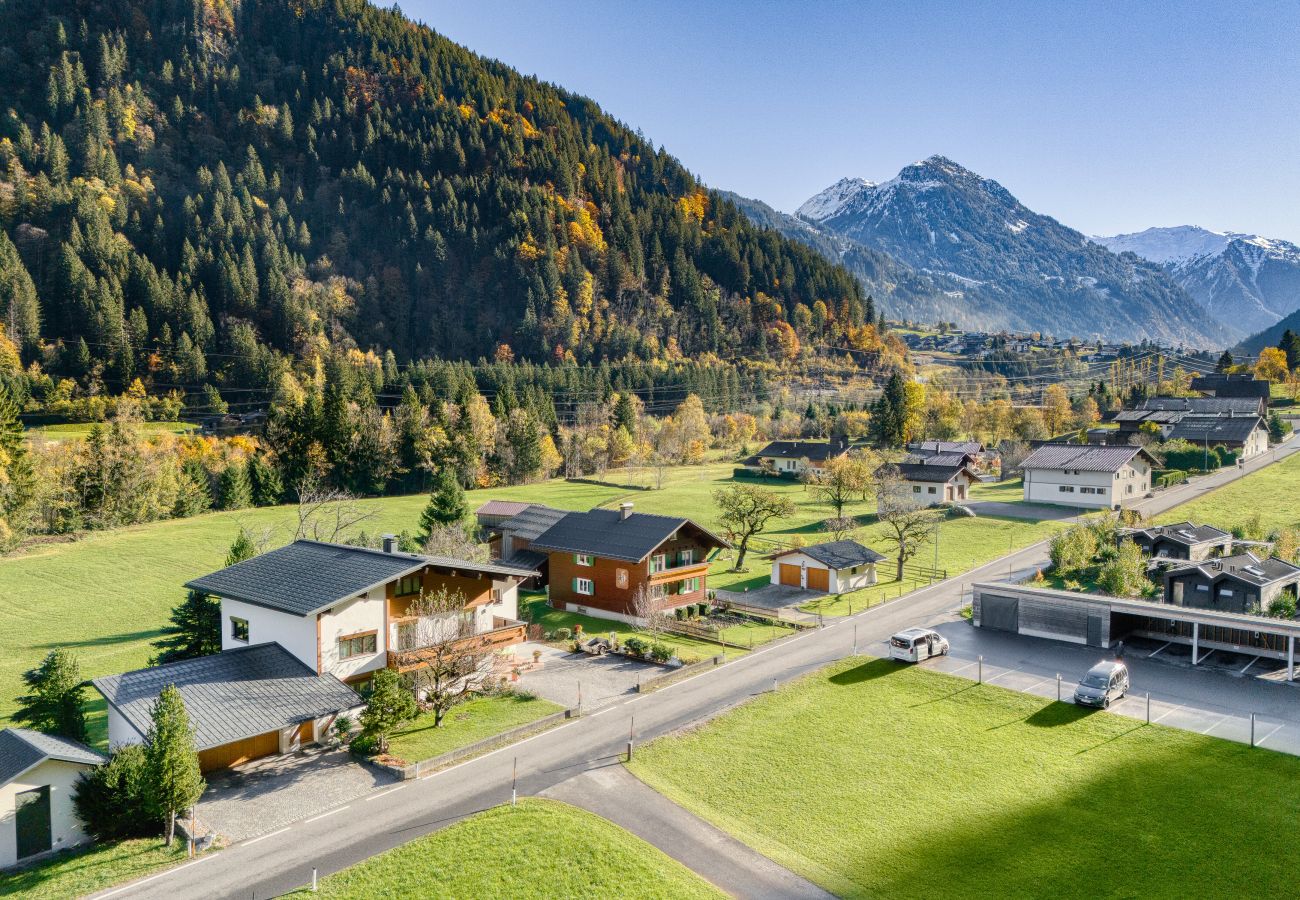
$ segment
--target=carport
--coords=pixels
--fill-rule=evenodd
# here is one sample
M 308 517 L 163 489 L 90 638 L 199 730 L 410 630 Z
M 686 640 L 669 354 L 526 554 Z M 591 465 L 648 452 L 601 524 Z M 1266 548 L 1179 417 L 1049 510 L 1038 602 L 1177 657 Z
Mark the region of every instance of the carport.
M 1108 647 L 1113 640 L 1131 637 L 1143 637 L 1191 646 L 1191 664 L 1196 665 L 1204 658 L 1201 652 L 1217 649 L 1283 660 L 1286 664 L 1287 681 L 1295 681 L 1296 642 L 1300 634 L 1300 621 L 1207 610 L 1154 602 L 1001 583 L 978 583 L 973 586 L 972 623 L 980 627 L 1094 646 Z

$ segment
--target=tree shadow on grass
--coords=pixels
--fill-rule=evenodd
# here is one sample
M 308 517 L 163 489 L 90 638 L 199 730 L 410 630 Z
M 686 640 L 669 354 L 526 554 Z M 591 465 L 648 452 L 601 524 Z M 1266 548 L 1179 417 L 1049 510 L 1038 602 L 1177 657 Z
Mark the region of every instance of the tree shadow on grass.
M 876 659 L 833 675 L 828 679 L 831 683 L 840 686 L 845 686 L 862 683 L 893 674 L 900 670 L 899 664 L 890 660 Z
M 1099 710 L 1065 702 L 1051 702 L 1024 719 L 1026 724 L 1036 727 L 1054 727 L 1072 724 L 1095 714 Z
M 141 631 L 115 634 L 80 640 L 60 640 L 43 644 L 32 645 L 34 649 L 62 649 L 104 646 L 154 639 L 160 636 L 161 632 L 155 629 Z

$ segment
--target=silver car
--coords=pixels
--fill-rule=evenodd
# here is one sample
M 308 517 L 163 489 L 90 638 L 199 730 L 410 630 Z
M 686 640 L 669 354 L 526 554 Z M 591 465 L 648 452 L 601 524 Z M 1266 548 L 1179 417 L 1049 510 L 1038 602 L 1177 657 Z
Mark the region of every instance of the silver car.
M 1092 667 L 1079 682 L 1074 693 L 1074 700 L 1076 704 L 1108 708 L 1112 702 L 1123 698 L 1128 692 L 1130 685 L 1128 668 L 1122 663 L 1117 661 L 1103 661 Z

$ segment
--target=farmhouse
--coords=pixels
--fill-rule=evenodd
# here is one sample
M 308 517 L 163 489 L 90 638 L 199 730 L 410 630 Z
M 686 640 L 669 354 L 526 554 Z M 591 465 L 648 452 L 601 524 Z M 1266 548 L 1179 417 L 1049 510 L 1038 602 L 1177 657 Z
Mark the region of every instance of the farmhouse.
M 1204 560 L 1169 569 L 1164 574 L 1165 602 L 1169 604 L 1239 613 L 1266 611 L 1271 603 L 1287 591 L 1294 599 L 1300 579 L 1300 568 L 1275 557 L 1261 558 L 1249 552 L 1220 558 Z
M 973 458 L 966 454 L 953 453 L 911 457 L 899 463 L 887 463 L 876 471 L 893 469 L 904 483 L 904 491 L 909 490 L 918 504 L 927 506 L 948 502 L 962 502 L 969 498 L 970 485 L 977 480 L 977 476 L 971 467 Z
M 102 755 L 71 739 L 20 728 L 0 729 L 0 868 L 38 858 L 44 854 L 78 845 L 89 840 L 75 812 L 72 801 L 73 790 L 80 774 L 106 761 Z
M 147 728 L 147 709 L 165 684 L 176 683 L 191 713 L 204 768 L 217 768 L 276 752 L 284 753 L 324 738 L 335 715 L 361 705 L 375 671 L 386 667 L 408 672 L 424 666 L 423 651 L 450 641 L 477 655 L 508 654 L 526 638 L 526 625 L 516 620 L 518 582 L 537 574 L 533 569 L 397 552 L 394 538 L 386 536 L 383 550 L 303 540 L 188 582 L 187 587 L 220 599 L 221 654 L 94 680 L 109 703 L 109 743 L 140 742 Z M 453 606 L 433 611 L 419 607 L 420 598 L 436 597 Z
M 855 541 L 842 540 L 782 551 L 768 557 L 772 560 L 771 583 L 833 593 L 845 593 L 875 584 L 877 580 L 876 565 L 886 557 Z
M 1121 541 L 1127 539 L 1132 540 L 1149 557 L 1161 559 L 1198 561 L 1231 553 L 1234 538 L 1230 533 L 1211 526 L 1182 522 L 1181 523 L 1143 528 L 1121 529 L 1117 538 Z
M 828 461 L 845 455 L 849 450 L 848 441 L 842 438 L 833 438 L 828 442 L 806 441 L 774 441 L 752 456 L 743 461 L 743 465 L 751 471 L 787 475 L 793 477 L 802 475 L 808 472 L 818 473 Z
M 1139 500 L 1150 490 L 1152 470 L 1157 462 L 1145 449 L 1135 446 L 1097 446 L 1048 443 L 1039 446 L 1022 463 L 1024 478 L 1024 498 L 1026 502 L 1050 503 L 1092 508 L 1113 509 Z
M 497 550 L 503 564 L 520 568 L 529 568 L 537 570 L 540 576 L 526 581 L 526 586 L 532 588 L 543 587 L 549 583 L 549 559 L 547 553 L 532 548 L 532 542 L 567 515 L 568 511 L 554 508 L 540 504 L 527 504 L 524 508 L 498 526 L 500 535 Z
M 711 549 L 731 547 L 729 543 L 688 519 L 633 512 L 633 503 L 623 503 L 619 510 L 596 509 L 568 513 L 531 542 L 531 549 L 549 553 L 550 603 L 554 608 L 625 621 L 639 622 L 637 597 L 644 597 L 661 610 L 702 601 L 706 598 L 708 563 L 706 558 Z

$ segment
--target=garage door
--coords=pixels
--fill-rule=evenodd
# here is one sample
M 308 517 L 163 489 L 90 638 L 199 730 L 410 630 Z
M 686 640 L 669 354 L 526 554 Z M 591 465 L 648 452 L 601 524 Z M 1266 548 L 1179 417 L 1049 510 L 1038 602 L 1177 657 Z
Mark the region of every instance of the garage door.
M 279 752 L 279 739 L 277 730 L 199 752 L 200 769 L 204 772 L 228 767 L 264 756 Z
M 780 564 L 780 582 L 782 585 L 801 586 L 801 570 L 800 566 L 787 564 Z
M 807 568 L 807 587 L 811 590 L 816 590 L 829 591 L 829 571 L 824 569 L 812 568 Z
M 1019 628 L 1018 617 L 1018 599 L 1013 597 L 981 595 L 981 627 L 990 629 L 1017 632 Z

